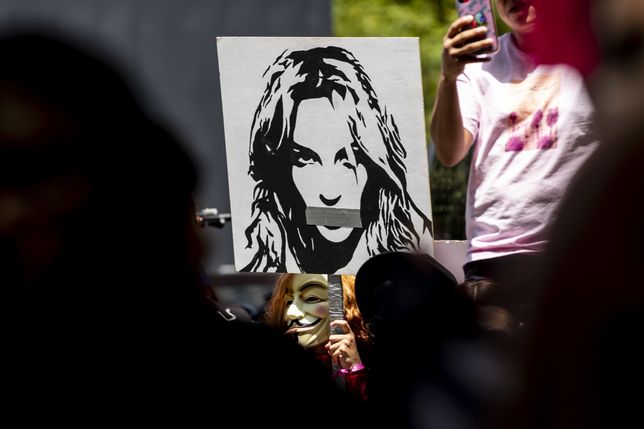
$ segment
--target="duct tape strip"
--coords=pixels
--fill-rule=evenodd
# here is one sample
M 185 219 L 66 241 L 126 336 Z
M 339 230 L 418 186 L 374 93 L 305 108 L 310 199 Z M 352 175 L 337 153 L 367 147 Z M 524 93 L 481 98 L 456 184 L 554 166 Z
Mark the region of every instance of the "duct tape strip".
M 359 209 L 332 208 L 326 207 L 307 207 L 305 212 L 307 225 L 317 225 L 333 227 L 362 228 L 362 224 Z

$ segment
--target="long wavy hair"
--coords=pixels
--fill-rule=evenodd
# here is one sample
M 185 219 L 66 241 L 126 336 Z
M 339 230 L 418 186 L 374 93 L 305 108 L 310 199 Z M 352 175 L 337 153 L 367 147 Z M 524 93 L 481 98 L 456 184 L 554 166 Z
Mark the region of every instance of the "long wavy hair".
M 292 293 L 290 285 L 294 274 L 281 274 L 276 281 L 271 297 L 266 304 L 265 311 L 262 321 L 266 325 L 283 332 L 287 330 L 287 320 L 285 316 L 287 308 L 287 296 Z M 367 329 L 357 304 L 355 293 L 355 276 L 351 275 L 342 275 L 341 279 L 343 294 L 343 300 L 344 316 L 351 328 L 357 341 L 361 347 L 366 345 L 370 340 L 370 335 Z
M 250 135 L 249 157 L 250 161 L 249 174 L 256 183 L 253 194 L 251 222 L 245 231 L 246 247 L 256 250 L 252 259 L 242 271 L 287 272 L 286 257 L 288 249 L 302 272 L 319 273 L 333 273 L 351 260 L 356 246 L 364 232 L 369 256 L 388 251 L 419 250 L 422 236 L 427 232 L 432 235 L 431 221 L 418 209 L 407 191 L 405 158 L 406 152 L 393 116 L 381 105 L 371 84 L 370 78 L 352 54 L 343 48 L 329 46 L 300 51 L 284 51 L 265 72 L 266 87 L 255 113 Z M 293 136 L 299 103 L 307 99 L 326 98 L 331 101 L 334 93 L 353 106 L 346 120 L 350 133 L 359 149 L 356 154 L 356 161 L 366 167 L 368 177 L 361 199 L 361 216 L 363 228 L 356 228 L 344 243 L 333 243 L 323 238 L 315 225 L 306 225 L 305 206 L 291 176 Z

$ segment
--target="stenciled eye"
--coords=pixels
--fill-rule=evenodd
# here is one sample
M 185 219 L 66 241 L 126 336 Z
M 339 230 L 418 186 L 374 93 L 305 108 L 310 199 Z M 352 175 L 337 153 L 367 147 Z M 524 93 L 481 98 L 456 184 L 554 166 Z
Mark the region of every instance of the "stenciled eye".
M 341 162 L 341 165 L 355 172 L 357 166 L 352 162 L 349 159 L 346 148 L 342 148 L 336 153 L 334 161 L 335 163 Z M 350 146 L 352 151 L 355 153 L 359 148 L 356 143 L 351 143 Z M 355 155 L 351 158 L 355 159 Z
M 321 160 L 317 153 L 310 149 L 300 145 L 293 143 L 291 154 L 291 161 L 294 166 L 298 167 L 302 167 L 306 165 L 311 165 L 315 163 L 321 164 Z
M 306 298 L 303 300 L 308 304 L 321 302 L 324 301 L 320 298 L 316 296 L 310 296 Z

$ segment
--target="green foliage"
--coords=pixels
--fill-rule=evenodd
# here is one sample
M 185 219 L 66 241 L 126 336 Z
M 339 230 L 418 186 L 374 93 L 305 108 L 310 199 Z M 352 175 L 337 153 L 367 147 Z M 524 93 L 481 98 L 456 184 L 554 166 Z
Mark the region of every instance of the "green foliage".
M 419 37 L 425 101 L 433 101 L 440 64 L 442 38 L 449 22 L 455 18 L 455 10 L 451 0 L 445 0 L 432 2 L 425 0 L 333 0 L 333 12 L 334 34 L 338 36 L 350 36 Z M 442 10 L 442 16 L 437 13 Z M 427 109 L 427 115 L 431 110 Z
M 457 17 L 453 0 L 332 0 L 334 31 L 335 36 L 350 37 L 378 36 L 387 37 L 419 37 L 425 108 L 426 124 L 429 124 L 440 68 L 443 37 L 449 25 Z M 452 168 L 447 168 L 435 161 L 430 165 L 431 177 L 431 189 L 435 234 L 437 239 L 464 239 L 464 215 L 467 175 L 470 162 L 463 162 Z

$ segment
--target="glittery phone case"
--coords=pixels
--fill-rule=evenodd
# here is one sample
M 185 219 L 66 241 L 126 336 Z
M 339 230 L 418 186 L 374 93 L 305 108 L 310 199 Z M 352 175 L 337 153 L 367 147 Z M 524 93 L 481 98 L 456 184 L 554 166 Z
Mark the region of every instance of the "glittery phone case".
M 490 0 L 455 0 L 458 13 L 459 16 L 470 15 L 474 16 L 474 21 L 472 22 L 471 29 L 480 26 L 487 26 L 487 32 L 486 37 L 493 38 L 493 45 L 491 50 L 489 50 L 478 52 L 475 55 L 479 57 L 484 56 L 489 56 L 498 51 L 499 48 L 496 27 L 492 5 Z

